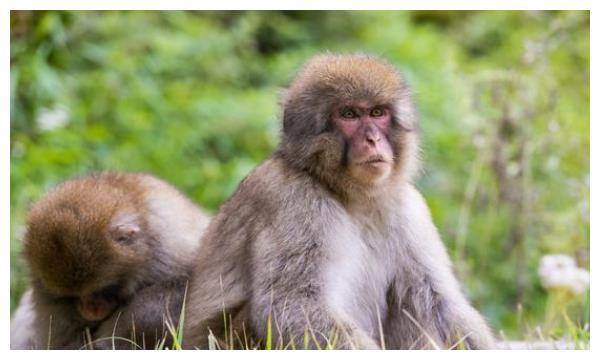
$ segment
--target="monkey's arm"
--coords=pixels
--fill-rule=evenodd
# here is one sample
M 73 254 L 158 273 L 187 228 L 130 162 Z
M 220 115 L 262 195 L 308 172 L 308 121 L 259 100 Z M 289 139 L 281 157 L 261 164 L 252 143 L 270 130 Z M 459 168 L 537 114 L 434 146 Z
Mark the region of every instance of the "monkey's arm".
M 53 298 L 34 284 L 33 289 L 25 293 L 11 323 L 11 347 L 13 337 L 25 341 L 25 337 L 29 337 L 27 347 L 35 349 L 78 349 L 83 348 L 86 324 L 73 310 L 74 304 L 69 300 Z
M 389 311 L 386 335 L 389 348 L 406 348 L 435 347 L 448 348 L 461 345 L 471 349 L 488 349 L 494 347 L 493 337 L 484 319 L 470 304 L 462 292 L 458 282 L 453 273 L 449 257 L 430 216 L 429 210 L 424 200 L 417 190 L 410 186 L 405 193 L 405 205 L 401 212 L 401 223 L 405 224 L 401 232 L 402 249 L 405 255 L 404 260 L 388 293 Z
M 10 348 L 13 350 L 18 350 L 35 349 L 37 347 L 34 341 L 35 314 L 31 297 L 32 297 L 32 291 L 28 290 L 22 297 L 18 307 L 15 311 L 11 321 L 10 342 Z
M 118 309 L 107 319 L 102 322 L 93 334 L 94 342 L 92 346 L 96 349 L 154 349 L 158 344 L 164 342 L 165 346 L 172 347 L 172 336 L 167 329 L 167 321 L 177 329 L 181 310 L 181 306 L 185 289 L 185 280 L 161 283 L 146 287 L 137 292 L 131 301 Z
M 217 340 L 225 340 L 225 333 L 229 336 L 237 329 L 231 329 L 229 322 L 230 316 L 234 321 L 238 313 L 242 310 L 247 299 L 245 280 L 245 264 L 249 257 L 245 246 L 253 219 L 247 206 L 238 206 L 233 199 L 222 207 L 221 211 L 210 224 L 203 238 L 196 265 L 189 282 L 185 310 L 184 336 L 183 345 L 185 349 L 207 349 L 209 345 L 209 334 L 213 334 Z

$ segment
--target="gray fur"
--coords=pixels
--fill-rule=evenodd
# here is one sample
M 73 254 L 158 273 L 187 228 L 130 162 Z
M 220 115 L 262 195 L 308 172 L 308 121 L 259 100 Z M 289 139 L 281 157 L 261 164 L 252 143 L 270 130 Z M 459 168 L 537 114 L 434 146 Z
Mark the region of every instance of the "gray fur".
M 418 135 L 415 110 L 406 84 L 392 66 L 373 57 L 361 55 L 320 55 L 309 61 L 292 84 L 284 100 L 282 143 L 275 154 L 251 173 L 222 207 L 205 234 L 191 281 L 186 313 L 184 346 L 188 348 L 207 348 L 210 333 L 230 345 L 232 332 L 235 346 L 246 347 L 236 339 L 243 333 L 252 337 L 258 345 L 265 344 L 269 318 L 274 335 L 274 346 L 304 347 L 304 334 L 310 333 L 310 348 L 327 346 L 327 340 L 336 339 L 335 348 L 379 348 L 383 345 L 390 349 L 450 348 L 464 337 L 464 344 L 470 349 L 485 349 L 493 346 L 491 333 L 482 317 L 470 306 L 452 272 L 451 264 L 423 199 L 412 184 L 412 176 L 418 167 Z M 371 186 L 351 179 L 344 160 L 345 142 L 328 124 L 329 110 L 335 103 L 349 100 L 367 100 L 375 104 L 391 104 L 394 116 L 389 141 L 394 151 L 394 171 L 389 177 Z
M 285 346 L 293 337 L 302 338 L 306 327 L 310 326 L 316 334 L 327 334 L 337 326 L 348 332 L 340 347 L 376 348 L 381 344 L 380 323 L 386 348 L 400 349 L 433 347 L 422 332 L 401 310 L 406 309 L 436 342 L 439 347 L 450 347 L 467 334 L 466 345 L 471 348 L 488 348 L 492 346 L 490 333 L 484 321 L 463 296 L 452 273 L 449 260 L 422 198 L 411 185 L 406 184 L 390 191 L 386 204 L 363 204 L 354 208 L 345 207 L 329 194 L 318 182 L 291 169 L 281 159 L 273 158 L 257 168 L 242 184 L 231 200 L 225 205 L 210 227 L 192 280 L 186 312 L 185 346 L 206 347 L 209 327 L 216 336 L 223 330 L 223 303 L 227 312 L 247 305 L 252 315 L 245 322 L 247 333 L 253 332 L 258 340 L 264 340 L 267 317 L 271 314 L 278 341 Z

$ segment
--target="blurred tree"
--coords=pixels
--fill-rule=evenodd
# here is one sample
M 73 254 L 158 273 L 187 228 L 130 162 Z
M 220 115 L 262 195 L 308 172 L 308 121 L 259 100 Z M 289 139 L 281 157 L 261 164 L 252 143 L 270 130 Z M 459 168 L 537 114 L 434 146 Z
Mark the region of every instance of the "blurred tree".
M 422 112 L 424 174 L 417 185 L 423 190 L 471 298 L 492 322 L 510 336 L 523 336 L 522 319 L 540 324 L 545 318 L 547 296 L 535 273 L 542 254 L 558 252 L 574 255 L 585 268 L 589 263 L 589 11 L 556 12 L 468 11 L 267 11 L 160 11 L 11 11 L 11 309 L 27 285 L 27 273 L 18 255 L 23 219 L 29 204 L 58 182 L 81 173 L 106 169 L 151 172 L 170 181 L 208 209 L 215 211 L 250 170 L 267 157 L 277 144 L 279 128 L 277 104 L 279 93 L 306 59 L 319 51 L 366 52 L 387 57 L 402 69 Z M 589 293 L 569 312 L 575 322 L 589 322 Z

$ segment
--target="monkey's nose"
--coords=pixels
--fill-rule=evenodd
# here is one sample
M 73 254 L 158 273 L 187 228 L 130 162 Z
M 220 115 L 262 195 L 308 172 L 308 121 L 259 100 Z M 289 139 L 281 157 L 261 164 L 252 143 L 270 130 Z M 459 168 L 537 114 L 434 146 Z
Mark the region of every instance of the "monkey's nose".
M 369 145 L 374 145 L 378 142 L 380 141 L 380 136 L 376 132 L 368 131 L 365 135 L 365 139 Z

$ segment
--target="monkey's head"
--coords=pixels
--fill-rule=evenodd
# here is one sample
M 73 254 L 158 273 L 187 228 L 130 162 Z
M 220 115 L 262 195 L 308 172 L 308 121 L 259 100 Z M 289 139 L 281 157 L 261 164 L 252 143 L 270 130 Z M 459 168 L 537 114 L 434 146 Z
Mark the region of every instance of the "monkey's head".
M 352 197 L 352 192 L 370 193 L 390 182 L 410 179 L 417 166 L 418 144 L 416 114 L 407 85 L 395 68 L 385 61 L 366 55 L 326 55 L 317 56 L 308 61 L 289 88 L 283 101 L 283 138 L 278 152 L 288 163 L 311 174 L 342 195 Z
M 24 255 L 29 265 L 34 284 L 41 287 L 46 294 L 55 298 L 73 302 L 82 317 L 90 322 L 105 319 L 119 304 L 130 296 L 134 290 L 130 282 L 135 278 L 135 274 L 148 257 L 149 249 L 148 239 L 144 235 L 146 225 L 140 213 L 141 206 L 136 206 L 137 201 L 131 193 L 96 181 L 92 178 L 82 178 L 62 184 L 33 206 L 28 215 L 26 233 L 24 239 Z

